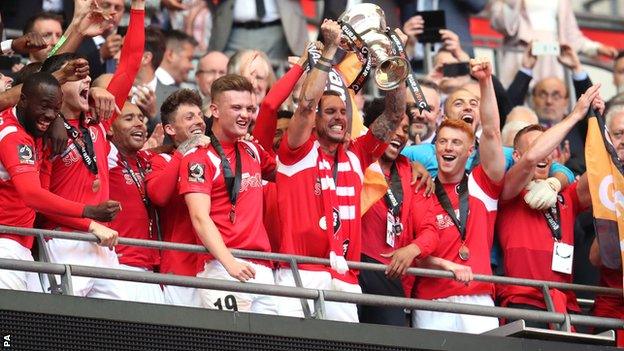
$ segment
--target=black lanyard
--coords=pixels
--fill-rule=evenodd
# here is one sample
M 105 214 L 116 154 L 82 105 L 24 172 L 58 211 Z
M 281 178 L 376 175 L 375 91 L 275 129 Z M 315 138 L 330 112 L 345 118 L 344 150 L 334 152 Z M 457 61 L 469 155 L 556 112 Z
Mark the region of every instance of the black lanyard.
M 242 164 L 241 157 L 237 142 L 234 144 L 236 161 L 236 169 L 234 175 L 229 162 L 220 143 L 214 134 L 212 132 L 210 136 L 212 145 L 221 158 L 221 163 L 223 170 L 226 188 L 228 192 L 231 205 L 231 208 L 229 216 L 230 221 L 234 223 L 236 217 L 235 212 L 237 200 L 241 185 L 242 169 Z
M 390 183 L 388 187 L 387 192 L 385 196 L 385 200 L 388 207 L 392 214 L 396 217 L 398 216 L 403 200 L 403 191 L 400 177 L 399 176 L 397 167 L 395 162 L 391 165 L 390 176 Z
M 350 45 L 350 46 L 356 50 L 365 61 L 356 77 L 349 86 L 356 94 L 364 87 L 366 80 L 372 69 L 372 60 L 370 56 L 371 54 L 365 42 L 355 30 L 348 23 L 340 22 L 341 29 L 344 38 Z
M 561 240 L 560 212 L 559 211 L 558 204 L 557 204 L 542 212 L 550 229 L 554 240 L 558 242 Z
M 457 187 L 457 191 L 459 195 L 460 204 L 459 219 L 458 219 L 452 206 L 451 202 L 438 177 L 435 178 L 435 193 L 440 203 L 452 220 L 460 232 L 461 243 L 465 242 L 466 238 L 466 226 L 468 211 L 468 185 L 467 187 L 468 178 L 465 173 Z
M 137 158 L 136 162 L 138 171 L 138 177 L 123 155 L 119 152 L 120 160 L 122 165 L 133 181 L 140 195 L 149 217 L 149 232 L 150 238 L 153 238 L 153 231 L 155 230 L 159 241 L 162 241 L 162 236 L 159 223 L 158 213 L 152 205 L 147 193 L 147 189 L 145 181 L 145 168 L 141 164 L 140 160 Z
M 98 174 L 98 170 L 96 157 L 94 149 L 93 141 L 91 138 L 90 131 L 86 128 L 79 124 L 79 130 L 71 125 L 63 117 L 64 121 L 64 126 L 69 136 L 72 140 L 76 148 L 80 154 L 82 158 L 84 163 L 92 174 L 96 175 Z

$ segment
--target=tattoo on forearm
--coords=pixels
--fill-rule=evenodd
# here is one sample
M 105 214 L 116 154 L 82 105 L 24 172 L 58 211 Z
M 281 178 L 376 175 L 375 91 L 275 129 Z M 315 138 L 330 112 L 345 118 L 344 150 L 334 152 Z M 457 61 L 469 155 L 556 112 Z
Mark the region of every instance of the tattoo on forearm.
M 379 139 L 387 142 L 398 126 L 405 112 L 405 89 L 395 89 L 388 92 L 385 98 L 385 108 L 383 114 L 374 121 L 370 128 L 374 136 Z

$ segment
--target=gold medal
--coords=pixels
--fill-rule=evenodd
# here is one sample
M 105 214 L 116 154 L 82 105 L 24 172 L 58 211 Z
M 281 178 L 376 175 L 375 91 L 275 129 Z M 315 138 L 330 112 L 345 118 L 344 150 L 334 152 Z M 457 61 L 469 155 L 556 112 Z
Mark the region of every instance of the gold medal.
M 100 179 L 95 179 L 92 185 L 92 191 L 94 192 L 98 192 L 100 188 Z
M 470 252 L 468 247 L 467 247 L 463 242 L 458 251 L 459 257 L 461 260 L 466 261 L 470 258 Z

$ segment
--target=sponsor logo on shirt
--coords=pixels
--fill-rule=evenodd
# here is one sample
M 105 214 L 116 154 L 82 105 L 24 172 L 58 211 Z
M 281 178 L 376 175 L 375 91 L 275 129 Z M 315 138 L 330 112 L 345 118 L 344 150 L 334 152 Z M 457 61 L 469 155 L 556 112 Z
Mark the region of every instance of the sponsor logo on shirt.
M 261 188 L 262 186 L 262 179 L 260 173 L 257 173 L 253 175 L 249 175 L 248 173 L 245 173 L 242 178 L 241 181 L 241 187 L 239 192 L 244 192 L 252 188 Z
M 453 221 L 448 214 L 437 214 L 436 217 L 436 222 L 438 229 L 445 229 L 454 226 L 454 222 Z
M 243 147 L 247 153 L 248 154 L 255 160 L 256 160 L 256 156 L 254 152 L 246 145 L 243 145 Z
M 346 257 L 348 252 L 350 240 L 349 239 L 345 239 L 343 243 L 343 256 Z
M 200 183 L 204 183 L 205 181 L 205 164 L 201 163 L 190 163 L 188 167 L 188 175 L 189 173 L 188 180 L 189 182 Z
M 18 157 L 19 161 L 21 164 L 25 164 L 34 165 L 35 161 L 35 157 L 32 146 L 23 144 L 19 144 L 17 148 L 18 150 Z

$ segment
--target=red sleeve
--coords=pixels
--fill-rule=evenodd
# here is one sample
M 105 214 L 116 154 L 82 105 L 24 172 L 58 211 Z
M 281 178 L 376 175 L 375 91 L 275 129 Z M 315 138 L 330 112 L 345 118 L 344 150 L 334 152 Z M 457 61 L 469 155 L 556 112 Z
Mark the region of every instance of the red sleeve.
M 411 241 L 420 248 L 421 252 L 416 258 L 422 259 L 431 255 L 436 249 L 439 242 L 439 238 L 434 210 L 437 206 L 431 206 L 421 221 L 419 226 L 414 226 L 415 234 L 415 239 Z M 413 215 L 416 217 L 423 214 L 414 211 Z
M 130 20 L 126 35 L 124 39 L 118 66 L 107 88 L 108 91 L 114 95 L 116 104 L 121 111 L 128 96 L 135 78 L 140 68 L 144 47 L 145 34 L 144 23 L 144 10 L 130 9 Z M 105 121 L 104 125 L 107 131 L 117 116 L 114 114 L 109 120 Z
M 304 71 L 302 67 L 298 65 L 294 65 L 283 77 L 276 81 L 263 100 L 260 105 L 257 121 L 253 131 L 253 135 L 259 142 L 269 153 L 273 153 L 272 149 L 273 145 L 273 139 L 275 134 L 277 122 L 277 112 L 282 103 L 286 100 L 291 93 L 294 87 Z
M 314 137 L 312 136 L 302 145 L 295 149 L 291 149 L 288 144 L 288 131 L 287 131 L 281 141 L 280 146 L 278 150 L 278 154 L 280 162 L 286 165 L 292 165 L 299 161 L 308 154 L 314 145 Z
M 182 160 L 179 169 L 179 186 L 180 184 L 179 194 L 194 193 L 202 193 L 210 195 L 211 193 L 213 181 L 220 171 L 208 158 L 206 155 L 206 150 L 202 148 L 202 151 L 196 151 L 185 156 Z
M 275 177 L 276 167 L 276 161 L 275 156 L 265 150 L 261 145 L 256 144 L 260 158 L 261 162 L 261 167 L 262 175 L 263 179 L 270 181 L 274 181 Z
M 166 206 L 175 193 L 178 182 L 180 163 L 182 159 L 182 156 L 178 151 L 174 152 L 169 162 L 165 157 L 170 155 L 157 155 L 151 158 L 150 163 L 151 171 L 146 175 L 147 193 L 151 201 L 157 206 L 162 207 Z
M 376 138 L 370 130 L 365 134 L 355 139 L 349 147 L 349 151 L 354 152 L 360 161 L 363 170 L 367 168 L 380 157 L 385 151 L 388 145 L 387 143 Z
M 494 200 L 498 200 L 502 191 L 504 183 L 504 178 L 498 182 L 493 181 L 489 178 L 481 165 L 478 165 L 471 173 L 471 178 L 473 178 L 479 188 L 489 197 Z M 470 184 L 471 182 L 469 178 L 469 189 L 471 188 Z
M 90 224 L 93 220 L 86 218 L 79 218 L 63 216 L 55 215 L 45 215 L 49 220 L 55 223 L 62 223 L 63 226 L 72 228 L 78 231 L 88 232 Z M 107 224 L 102 224 L 105 225 Z
M 38 176 L 36 172 L 24 172 L 10 176 L 16 190 L 27 206 L 32 208 L 36 211 L 50 215 L 57 215 L 81 218 L 85 205 L 83 204 L 67 200 L 52 193 L 42 188 Z
M 4 128 L 3 133 L 7 133 L 2 140 L 0 151 L 0 162 L 9 174 L 10 178 L 13 178 L 19 174 L 26 173 L 35 173 L 38 171 L 37 166 L 37 159 L 36 147 L 31 138 L 27 137 L 24 132 L 17 131 L 17 128 L 10 132 L 9 128 L 16 128 L 12 126 Z

